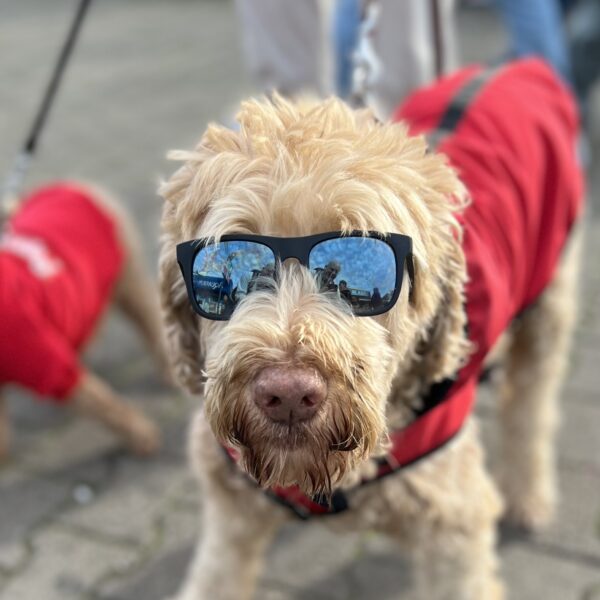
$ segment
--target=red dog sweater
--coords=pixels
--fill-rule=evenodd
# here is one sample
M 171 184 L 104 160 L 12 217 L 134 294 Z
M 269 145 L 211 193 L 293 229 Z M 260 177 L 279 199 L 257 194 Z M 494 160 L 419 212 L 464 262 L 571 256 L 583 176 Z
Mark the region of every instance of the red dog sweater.
M 405 429 L 391 433 L 392 451 L 380 464 L 378 479 L 409 465 L 440 448 L 460 430 L 472 408 L 484 358 L 515 317 L 532 305 L 552 279 L 570 230 L 581 210 L 584 190 L 582 174 L 575 155 L 578 121 L 572 96 L 549 68 L 538 60 L 524 60 L 489 72 L 477 67 L 467 68 L 414 93 L 398 109 L 394 118 L 408 123 L 412 134 L 434 134 L 441 138 L 436 149 L 445 154 L 469 190 L 472 202 L 460 218 L 464 229 L 463 243 L 469 280 L 466 289 L 466 307 L 469 339 L 473 342 L 475 351 L 455 379 L 436 384 L 425 402 L 425 407 Z M 329 502 L 309 498 L 294 487 L 268 491 L 271 495 L 302 517 L 340 512 L 348 506 L 347 494 L 337 491 Z
M 124 256 L 113 221 L 97 204 L 88 192 L 70 183 L 59 183 L 38 189 L 24 199 L 17 213 L 10 219 L 0 237 L 0 384 L 18 384 L 58 402 L 66 402 L 77 383 L 81 370 L 78 353 L 92 332 L 109 299 L 123 263 Z

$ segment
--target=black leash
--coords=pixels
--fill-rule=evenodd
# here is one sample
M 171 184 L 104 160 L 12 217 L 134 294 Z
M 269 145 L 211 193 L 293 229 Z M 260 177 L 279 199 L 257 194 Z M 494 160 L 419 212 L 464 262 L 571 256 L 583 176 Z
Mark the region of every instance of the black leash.
M 432 27 L 432 35 L 434 44 L 435 60 L 435 71 L 436 79 L 441 78 L 444 73 L 445 64 L 443 48 L 443 33 L 439 0 L 430 0 L 430 8 Z
M 15 202 L 30 163 L 36 150 L 39 139 L 69 59 L 72 53 L 85 16 L 92 0 L 80 0 L 78 7 L 67 36 L 59 55 L 58 59 L 29 133 L 21 150 L 16 159 L 12 170 L 7 177 L 5 181 L 0 204 L 0 222 L 8 209 L 8 204 Z

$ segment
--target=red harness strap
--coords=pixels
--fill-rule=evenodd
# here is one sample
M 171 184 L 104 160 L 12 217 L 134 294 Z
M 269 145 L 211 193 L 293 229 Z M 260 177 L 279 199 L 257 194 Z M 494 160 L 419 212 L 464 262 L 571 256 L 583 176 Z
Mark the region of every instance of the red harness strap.
M 287 488 L 276 487 L 268 494 L 292 510 L 298 517 L 305 519 L 316 516 L 337 514 L 347 509 L 349 505 L 347 494 L 358 488 L 375 482 L 415 463 L 443 447 L 452 440 L 460 430 L 472 406 L 476 381 L 472 379 L 463 384 L 457 383 L 450 392 L 450 398 L 422 415 L 405 428 L 394 432 L 390 435 L 391 451 L 384 457 L 378 459 L 379 467 L 375 478 L 362 480 L 356 487 L 347 492 L 336 490 L 330 499 L 323 497 L 310 498 L 296 486 Z
M 460 430 L 471 408 L 475 394 L 476 378 L 471 378 L 463 382 L 447 380 L 434 386 L 424 403 L 426 407 L 431 407 L 405 428 L 391 433 L 390 438 L 392 449 L 387 455 L 378 459 L 378 472 L 374 478 L 362 480 L 356 487 L 362 487 L 407 467 L 428 456 L 451 441 Z M 277 486 L 264 491 L 268 496 L 289 509 L 298 517 L 304 520 L 314 516 L 332 515 L 342 512 L 349 507 L 347 492 L 336 490 L 331 497 L 318 496 L 312 498 L 301 491 L 298 486 L 284 487 Z M 236 464 L 240 455 L 234 448 L 225 448 L 226 455 Z

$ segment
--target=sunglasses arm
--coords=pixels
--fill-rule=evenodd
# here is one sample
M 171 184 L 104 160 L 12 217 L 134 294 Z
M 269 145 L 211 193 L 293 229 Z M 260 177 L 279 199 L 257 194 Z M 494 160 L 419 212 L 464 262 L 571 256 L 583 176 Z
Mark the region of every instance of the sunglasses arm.
M 410 282 L 409 297 L 409 301 L 411 305 L 415 305 L 415 287 L 414 285 L 415 281 L 414 260 L 413 253 L 409 253 L 406 258 L 406 264 L 407 270 L 409 277 Z

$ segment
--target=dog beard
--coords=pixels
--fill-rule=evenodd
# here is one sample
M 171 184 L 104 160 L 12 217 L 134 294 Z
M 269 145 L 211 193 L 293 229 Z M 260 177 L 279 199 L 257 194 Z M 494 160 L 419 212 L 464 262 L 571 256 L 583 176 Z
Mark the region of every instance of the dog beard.
M 330 394 L 322 409 L 312 419 L 289 426 L 270 421 L 243 396 L 238 402 L 227 403 L 232 409 L 225 420 L 223 410 L 216 415 L 207 410 L 207 417 L 215 435 L 223 444 L 232 446 L 240 450 L 240 466 L 262 487 L 298 485 L 304 493 L 313 496 L 319 494 L 330 496 L 334 486 L 348 472 L 369 456 L 384 434 L 385 425 L 383 416 L 374 411 L 369 416 L 359 409 L 360 400 L 342 402 L 342 398 Z

